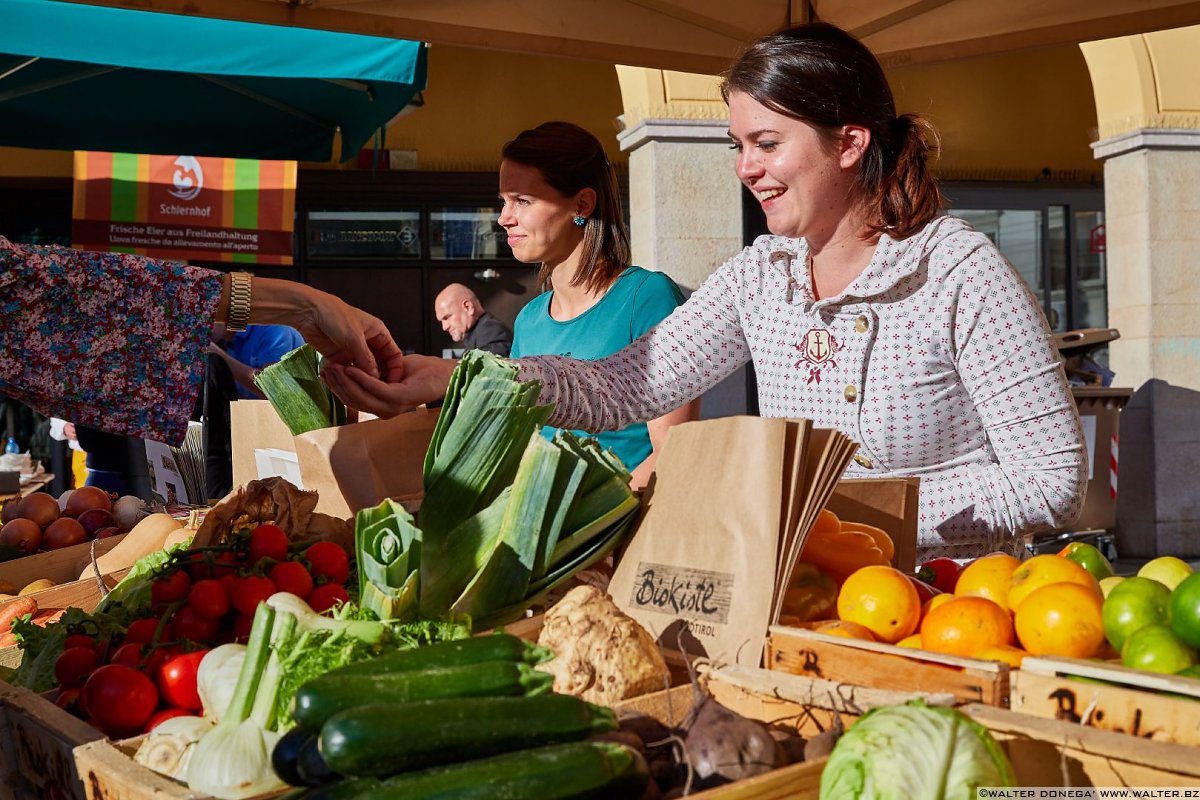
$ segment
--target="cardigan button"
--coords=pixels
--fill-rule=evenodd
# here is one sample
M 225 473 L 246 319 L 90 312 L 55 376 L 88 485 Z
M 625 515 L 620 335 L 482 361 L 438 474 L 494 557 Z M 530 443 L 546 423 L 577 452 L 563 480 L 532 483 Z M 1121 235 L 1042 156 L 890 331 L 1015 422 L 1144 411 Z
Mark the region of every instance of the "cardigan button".
M 851 385 L 846 385 L 844 392 L 844 396 L 847 402 L 855 402 L 857 398 L 857 390 L 855 386 Z
M 853 458 L 858 465 L 866 469 L 870 469 L 873 468 L 873 462 L 868 458 L 860 454 L 856 453 Z
M 855 331 L 858 333 L 864 333 L 868 331 L 869 325 L 869 321 L 865 315 L 859 315 L 855 322 Z

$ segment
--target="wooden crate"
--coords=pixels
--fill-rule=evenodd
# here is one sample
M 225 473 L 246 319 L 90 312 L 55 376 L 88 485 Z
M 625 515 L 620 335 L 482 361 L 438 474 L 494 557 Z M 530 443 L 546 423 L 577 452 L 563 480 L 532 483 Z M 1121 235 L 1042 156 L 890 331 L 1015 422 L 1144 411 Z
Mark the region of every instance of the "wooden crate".
M 0 682 L 0 782 L 17 798 L 52 797 L 75 798 L 82 800 L 84 792 L 74 757 L 75 748 L 86 743 L 103 739 L 103 734 L 57 706 L 46 697 Z
M 39 611 L 78 608 L 89 612 L 95 609 L 102 596 L 97 579 L 90 578 L 85 580 L 65 583 L 27 596 L 37 601 Z M 18 646 L 0 647 L 0 667 L 14 668 L 20 664 L 24 652 Z M 130 571 L 126 568 L 102 577 L 106 586 L 111 589 Z M 16 598 L 0 602 L 0 610 L 15 602 Z
M 1025 658 L 1021 669 L 1014 673 L 1011 708 L 1036 717 L 1060 720 L 1144 738 L 1195 746 L 1200 744 L 1200 680 L 1133 670 L 1109 663 L 1062 658 Z
M 91 562 L 92 544 L 91 541 L 51 551 L 37 553 L 0 563 L 0 584 L 8 584 L 18 591 L 33 581 L 45 578 L 60 584 L 76 581 L 85 567 Z M 120 534 L 109 538 L 95 540 L 95 557 L 104 555 L 124 539 L 127 534 Z
M 1192 746 L 1133 738 L 1125 734 L 1096 729 L 1065 721 L 1038 718 L 1026 714 L 978 704 L 961 707 L 963 711 L 987 727 L 1004 748 L 1014 766 L 1019 785 L 1026 787 L 1200 787 L 1200 759 Z
M 880 643 L 827 635 L 806 629 L 783 626 L 770 626 L 765 663 L 769 669 L 867 687 L 913 692 L 950 692 L 962 703 L 981 703 L 1003 707 L 1009 704 L 1009 666 L 999 662 L 958 657 Z

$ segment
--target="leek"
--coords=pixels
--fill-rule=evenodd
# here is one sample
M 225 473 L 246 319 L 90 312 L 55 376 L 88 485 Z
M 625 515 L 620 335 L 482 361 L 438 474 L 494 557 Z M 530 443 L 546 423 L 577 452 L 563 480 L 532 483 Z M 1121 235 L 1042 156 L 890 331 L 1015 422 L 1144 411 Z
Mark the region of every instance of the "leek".
M 320 378 L 320 356 L 311 345 L 306 344 L 286 354 L 277 362 L 260 370 L 253 381 L 276 410 L 293 435 L 298 435 L 311 430 L 344 424 L 347 420 L 347 409 Z
M 378 507 L 360 510 L 355 519 L 355 543 L 359 582 L 359 604 L 383 619 L 412 620 L 418 612 L 422 532 L 413 525 L 413 519 L 401 505 L 386 498 Z

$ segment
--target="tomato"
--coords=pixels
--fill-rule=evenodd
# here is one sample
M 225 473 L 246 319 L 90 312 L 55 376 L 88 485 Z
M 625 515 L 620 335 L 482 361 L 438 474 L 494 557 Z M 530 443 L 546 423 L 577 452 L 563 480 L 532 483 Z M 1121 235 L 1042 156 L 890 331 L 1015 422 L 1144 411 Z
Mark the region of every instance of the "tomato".
M 329 582 L 337 584 L 344 584 L 349 576 L 349 558 L 347 552 L 338 544 L 331 542 L 318 542 L 307 549 L 304 554 L 311 566 L 311 573 L 314 578 L 319 579 L 323 578 Z
M 142 670 L 145 674 L 155 680 L 157 674 L 163 663 L 182 653 L 182 649 L 177 646 L 167 646 L 165 647 L 159 647 L 154 649 L 144 656 Z
M 137 642 L 128 642 L 119 647 L 113 654 L 109 663 L 120 664 L 132 667 L 137 667 L 142 665 L 144 649 L 143 643 Z
M 171 621 L 171 627 L 173 638 L 193 641 L 199 643 L 210 643 L 217 635 L 219 628 L 217 621 L 203 617 L 196 613 L 190 605 L 185 605 L 176 612 Z
M 60 687 L 67 689 L 74 688 L 82 685 L 87 677 L 99 665 L 99 655 L 95 650 L 89 647 L 73 647 L 64 650 L 55 662 L 54 667 L 54 673 Z
M 75 634 L 67 637 L 63 646 L 64 650 L 76 647 L 84 647 L 99 651 L 96 640 L 91 636 L 84 634 Z
M 197 688 L 197 672 L 201 661 L 208 650 L 198 650 L 175 656 L 163 663 L 158 672 L 158 687 L 164 701 L 177 708 L 195 711 L 202 707 Z
M 122 733 L 140 730 L 154 711 L 159 701 L 159 696 L 153 682 L 143 673 L 124 665 L 110 664 L 96 669 L 84 684 L 83 695 L 88 712 L 104 732 Z
M 345 603 L 349 601 L 348 593 L 344 587 L 335 583 L 327 583 L 315 588 L 307 599 L 308 604 L 316 613 L 322 613 L 341 603 Z
M 218 620 L 230 611 L 230 599 L 226 588 L 219 580 L 211 579 L 199 580 L 192 586 L 188 598 L 188 607 L 199 616 L 211 620 Z
M 942 592 L 954 592 L 956 583 L 962 568 L 957 562 L 950 558 L 941 557 L 922 563 L 918 569 L 917 574 L 918 578 Z
M 268 578 L 261 576 L 248 576 L 237 579 L 231 591 L 231 600 L 233 605 L 240 613 L 253 615 L 260 602 L 264 602 L 276 591 L 274 583 Z
M 289 541 L 285 532 L 277 526 L 272 524 L 263 524 L 251 531 L 249 552 L 251 564 L 267 557 L 276 561 L 286 561 Z
M 171 707 L 159 710 L 150 717 L 143 727 L 143 733 L 149 733 L 160 724 L 165 721 L 172 718 L 182 716 L 189 716 L 190 712 L 184 709 Z
M 308 597 L 313 589 L 313 578 L 302 563 L 290 561 L 277 564 L 270 570 L 269 576 L 271 581 L 278 591 L 291 593 L 303 599 Z
M 59 707 L 73 714 L 79 710 L 79 701 L 81 693 L 81 688 L 61 689 L 54 703 Z
M 154 580 L 151 586 L 151 599 L 153 605 L 163 605 L 183 600 L 187 597 L 191 584 L 191 580 L 186 572 L 179 570 Z
M 917 591 L 919 600 L 923 605 L 935 596 L 945 593 L 917 577 L 908 576 L 911 583 Z
M 124 640 L 127 643 L 147 643 L 151 642 L 160 622 L 159 618 L 146 618 L 137 620 L 130 624 L 126 632 Z

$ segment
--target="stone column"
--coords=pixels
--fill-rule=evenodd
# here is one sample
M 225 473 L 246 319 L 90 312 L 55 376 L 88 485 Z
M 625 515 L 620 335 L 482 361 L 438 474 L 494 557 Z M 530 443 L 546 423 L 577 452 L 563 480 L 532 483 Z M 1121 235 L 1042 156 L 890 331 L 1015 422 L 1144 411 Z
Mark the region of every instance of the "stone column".
M 1200 86 L 1194 78 L 1200 69 L 1200 28 L 1186 28 L 1081 45 L 1093 80 L 1101 139 L 1092 146 L 1096 157 L 1104 160 L 1109 325 L 1120 330 L 1121 338 L 1110 346 L 1110 362 L 1118 384 L 1138 390 L 1121 414 L 1117 545 L 1120 555 L 1200 557 L 1200 299 Z
M 625 129 L 617 136 L 622 150 L 629 152 L 630 227 L 633 263 L 669 274 L 688 293 L 698 287 L 716 268 L 742 249 L 741 185 L 733 171 L 734 157 L 729 147 L 727 110 L 718 93 L 716 77 L 639 68 L 617 67 L 623 95 Z M 746 412 L 746 377 L 742 369 L 703 397 L 702 414 L 706 418 Z

